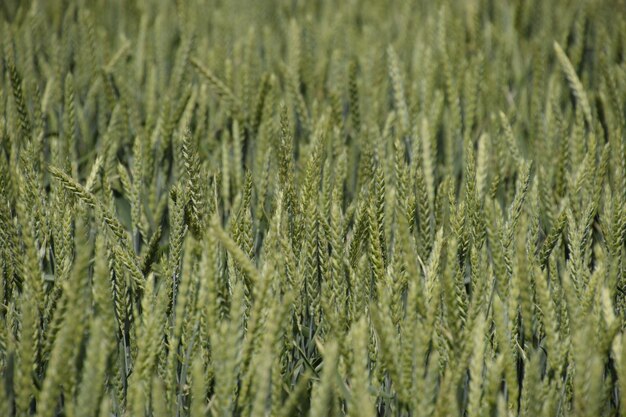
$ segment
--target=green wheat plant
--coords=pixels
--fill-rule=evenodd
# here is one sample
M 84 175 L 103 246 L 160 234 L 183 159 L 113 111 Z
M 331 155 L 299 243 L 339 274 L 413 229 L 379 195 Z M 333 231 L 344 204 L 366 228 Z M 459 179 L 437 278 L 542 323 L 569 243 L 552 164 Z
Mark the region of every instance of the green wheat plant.
M 623 0 L 545 1 L 213 0 L 3 0 L 0 11 L 0 417 L 217 417 L 362 416 L 367 417 L 626 416 L 626 4 Z

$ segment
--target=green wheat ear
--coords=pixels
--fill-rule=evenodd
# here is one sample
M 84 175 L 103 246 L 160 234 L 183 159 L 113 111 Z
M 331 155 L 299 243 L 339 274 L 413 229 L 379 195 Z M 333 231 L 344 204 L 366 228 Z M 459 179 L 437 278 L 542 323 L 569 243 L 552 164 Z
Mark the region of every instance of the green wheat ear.
M 559 61 L 567 78 L 571 88 L 576 96 L 577 100 L 579 100 L 586 122 L 590 125 L 592 124 L 592 117 L 590 105 L 582 84 L 572 64 L 563 50 L 557 42 L 554 42 L 553 46 Z

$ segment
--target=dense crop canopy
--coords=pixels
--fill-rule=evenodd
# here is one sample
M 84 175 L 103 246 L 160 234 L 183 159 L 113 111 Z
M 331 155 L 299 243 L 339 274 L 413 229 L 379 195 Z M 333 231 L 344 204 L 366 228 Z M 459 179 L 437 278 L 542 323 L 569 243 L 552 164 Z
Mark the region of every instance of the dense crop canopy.
M 444 0 L 440 1 L 322 0 L 0 0 L 0 416 L 78 417 L 321 416 L 626 416 L 626 5 L 623 0 Z

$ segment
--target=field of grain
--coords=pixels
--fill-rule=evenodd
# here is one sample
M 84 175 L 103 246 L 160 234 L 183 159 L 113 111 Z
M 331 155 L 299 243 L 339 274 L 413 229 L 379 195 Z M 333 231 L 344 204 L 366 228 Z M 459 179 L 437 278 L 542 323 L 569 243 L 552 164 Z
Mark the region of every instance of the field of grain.
M 0 0 L 0 1 L 0 416 L 77 417 L 290 417 L 397 417 L 626 416 L 626 3 L 622 0 L 397 0 Z

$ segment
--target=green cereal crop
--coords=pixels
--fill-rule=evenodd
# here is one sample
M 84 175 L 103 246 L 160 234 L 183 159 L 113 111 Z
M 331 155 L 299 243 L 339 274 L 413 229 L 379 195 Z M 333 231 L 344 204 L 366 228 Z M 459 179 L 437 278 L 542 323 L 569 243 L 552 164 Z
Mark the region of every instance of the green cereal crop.
M 263 0 L 0 0 L 0 417 L 341 416 L 362 417 L 626 416 L 626 3 L 622 0 L 411 0 Z

